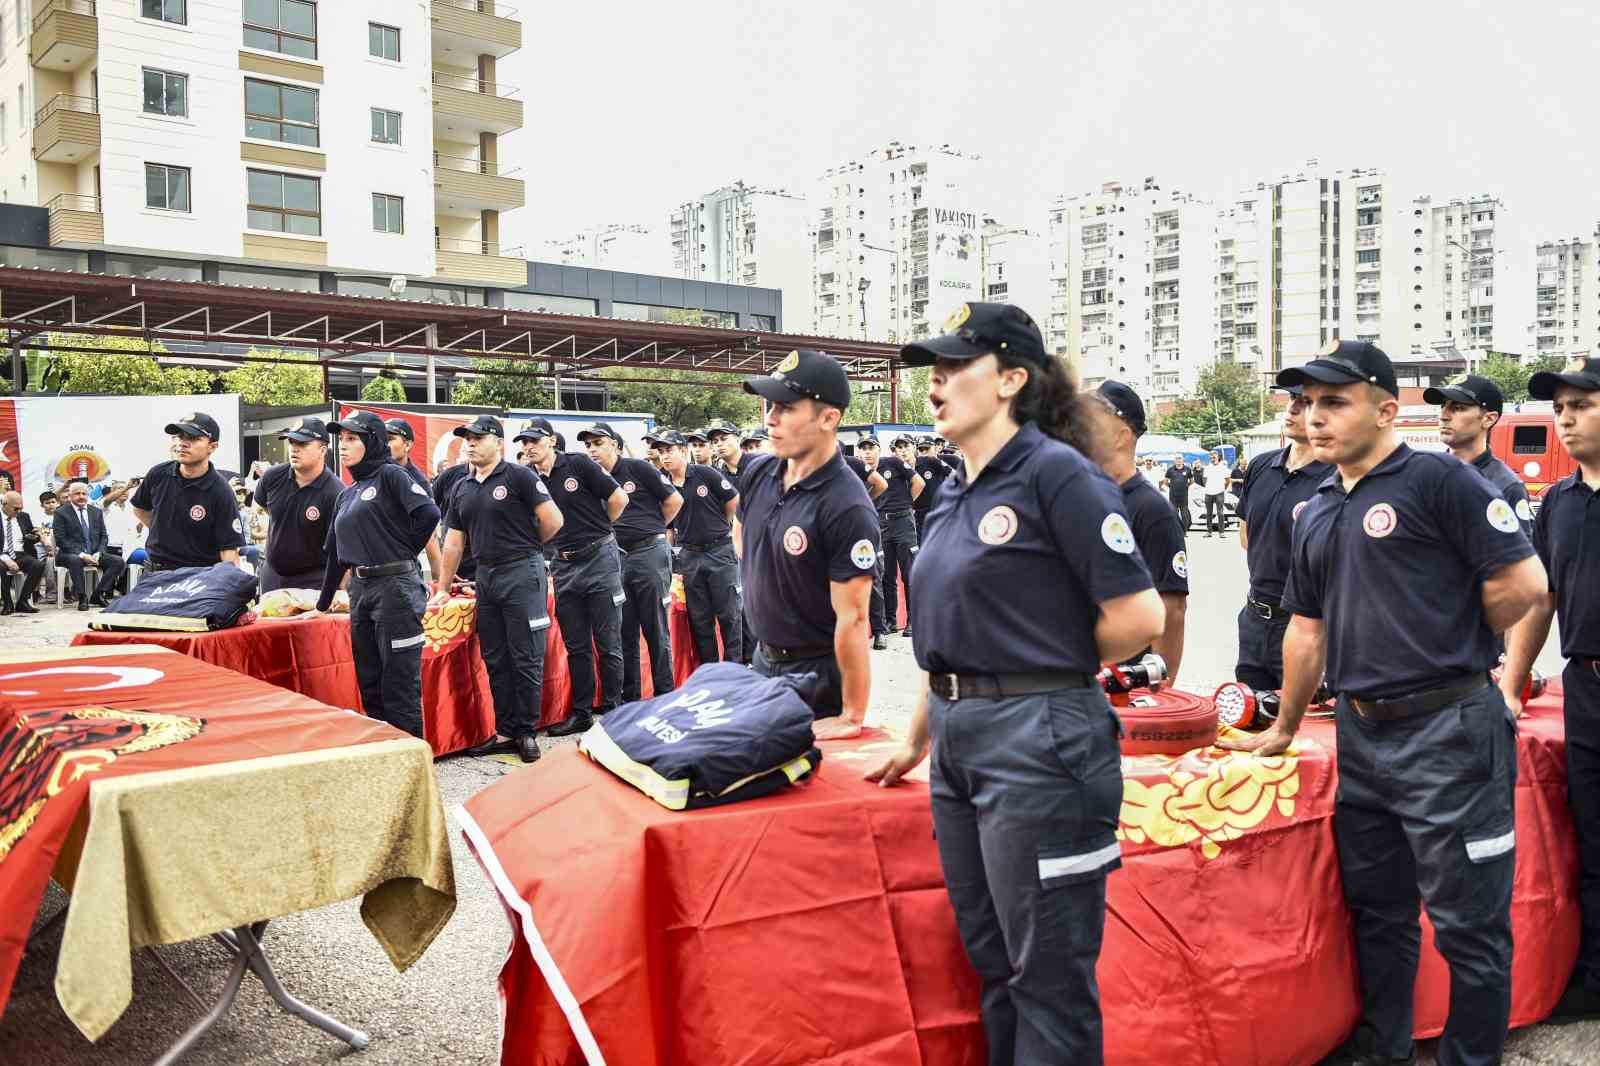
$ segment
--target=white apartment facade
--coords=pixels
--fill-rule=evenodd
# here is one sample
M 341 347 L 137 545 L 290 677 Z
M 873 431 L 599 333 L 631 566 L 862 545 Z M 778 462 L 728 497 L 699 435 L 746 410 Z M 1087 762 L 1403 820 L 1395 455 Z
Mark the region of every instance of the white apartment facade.
M 1058 197 L 1050 210 L 1048 232 L 1049 317 L 1046 323 L 1046 345 L 1073 360 L 1086 387 L 1114 378 L 1134 388 L 1149 406 L 1180 400 L 1192 393 L 1201 370 L 1213 362 L 1213 281 L 1216 246 L 1216 214 L 1212 204 L 1174 191 L 1163 191 L 1151 178 L 1137 184 L 1105 183 L 1097 193 Z
M 1495 197 L 1482 195 L 1435 204 L 1426 196 L 1417 198 L 1412 206 L 1410 236 L 1413 273 L 1409 323 L 1412 350 L 1452 347 L 1461 352 L 1483 353 L 1498 349 L 1512 338 L 1496 319 L 1495 290 L 1497 257 L 1496 220 L 1502 203 Z
M 887 147 L 826 171 L 810 199 L 815 332 L 821 336 L 855 337 L 901 344 L 938 333 L 950 312 L 963 303 L 982 298 L 982 160 L 947 145 L 924 147 L 891 142 Z
M 810 216 L 805 198 L 780 189 L 757 189 L 740 181 L 681 204 L 668 218 L 673 274 L 687 279 L 779 289 L 783 295 L 783 318 L 789 332 L 810 333 L 814 331 L 812 263 L 813 244 L 809 226 Z
M 999 223 L 991 219 L 985 221 L 982 236 L 982 299 L 991 302 L 1015 303 L 1029 313 L 1043 329 L 1049 310 L 1049 249 L 1045 234 L 1040 230 Z
M 656 275 L 665 273 L 669 260 L 660 232 L 646 224 L 611 224 L 581 231 L 567 238 L 546 243 L 545 257 L 548 261 L 568 265 Z
M 522 102 L 496 80 L 496 64 L 521 45 L 521 24 L 480 0 L 371 0 L 361 5 L 289 0 L 35 0 L 1 5 L 0 93 L 10 114 L 0 115 L 0 200 L 49 208 L 51 245 L 156 255 L 167 253 L 239 264 L 308 266 L 343 271 L 516 285 L 526 284 L 526 263 L 499 245 L 500 214 L 524 204 L 524 183 L 498 167 L 498 137 L 522 124 Z
M 1600 222 L 1591 237 L 1540 243 L 1536 247 L 1534 353 L 1538 356 L 1594 356 L 1600 353 L 1600 260 Z

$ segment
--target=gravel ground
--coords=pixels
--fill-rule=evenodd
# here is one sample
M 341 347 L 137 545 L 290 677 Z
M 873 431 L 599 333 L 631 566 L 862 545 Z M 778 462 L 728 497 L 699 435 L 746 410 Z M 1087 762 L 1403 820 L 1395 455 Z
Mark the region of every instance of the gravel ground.
M 404 975 L 396 973 L 360 921 L 357 900 L 277 920 L 266 935 L 274 966 L 291 993 L 372 1036 L 372 1047 L 360 1054 L 277 1010 L 257 981 L 248 977 L 233 1009 L 184 1061 L 199 1066 L 236 1066 L 243 1063 L 320 1063 L 347 1060 L 367 1066 L 437 1063 L 496 1063 L 498 1018 L 495 978 L 510 939 L 503 909 L 458 835 L 452 832 L 459 898 L 456 914 L 420 962 Z M 43 935 L 23 964 L 0 1028 L 0 1063 L 36 1066 L 85 1066 L 150 1062 L 196 1017 L 196 1006 L 145 951 L 134 957 L 135 1000 L 124 1016 L 99 1043 L 91 1045 L 80 1036 L 57 1006 L 51 983 L 60 930 Z M 1213 540 L 1191 533 L 1192 595 L 1182 687 L 1206 693 L 1230 677 L 1235 645 L 1234 620 L 1244 579 L 1243 554 L 1232 539 Z M 1537 1026 L 1511 1034 L 1506 1062 L 1515 1066 L 1591 1066 L 1600 1060 L 1600 1022 L 1565 1027 Z M 874 653 L 873 718 L 893 728 L 905 720 L 917 682 L 907 640 L 891 637 L 889 651 Z M 9 649 L 66 644 L 83 625 L 83 615 L 47 608 L 38 616 L 0 619 L 0 642 Z M 436 764 L 447 810 L 520 765 L 513 761 L 456 757 Z M 224 950 L 209 941 L 160 948 L 160 956 L 204 997 L 220 986 L 227 960 Z M 46 918 L 64 904 L 65 896 L 52 886 L 40 913 Z M 1540 660 L 1547 673 L 1557 672 L 1561 663 L 1552 645 Z M 1432 1064 L 1431 1045 L 1422 1060 Z

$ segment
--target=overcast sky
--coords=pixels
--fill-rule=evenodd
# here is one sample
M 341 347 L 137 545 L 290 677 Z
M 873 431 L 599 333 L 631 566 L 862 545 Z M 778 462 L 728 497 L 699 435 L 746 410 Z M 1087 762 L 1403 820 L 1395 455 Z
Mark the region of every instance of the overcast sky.
M 1255 182 L 1302 170 L 1310 158 L 1333 170 L 1376 166 L 1439 200 L 1481 192 L 1501 196 L 1502 284 L 1506 347 L 1532 346 L 1521 330 L 1531 315 L 1533 242 L 1593 233 L 1600 214 L 1600 12 L 1577 3 L 1387 2 L 1286 3 L 1126 0 L 1096 4 L 1010 0 L 846 3 L 836 0 L 552 4 L 524 10 L 524 46 L 501 71 L 527 101 L 526 126 L 504 148 L 529 179 L 528 202 L 513 232 L 533 253 L 538 242 L 604 223 L 650 223 L 663 232 L 672 206 L 734 179 L 808 194 L 821 171 L 889 142 L 945 143 L 986 157 L 996 177 L 986 214 L 1037 227 L 1052 196 L 1145 177 L 1220 202 Z

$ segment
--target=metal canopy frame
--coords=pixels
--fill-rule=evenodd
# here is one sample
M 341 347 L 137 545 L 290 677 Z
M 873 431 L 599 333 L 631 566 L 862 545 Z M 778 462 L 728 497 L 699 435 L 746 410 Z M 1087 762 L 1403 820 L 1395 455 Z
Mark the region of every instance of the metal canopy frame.
M 424 357 L 430 398 L 435 395 L 436 376 L 493 373 L 497 370 L 434 365 L 438 358 L 481 358 L 512 364 L 507 373 L 578 379 L 599 370 L 613 367 L 703 373 L 767 374 L 794 348 L 818 348 L 840 360 L 850 378 L 887 384 L 893 405 L 897 390 L 898 346 L 874 342 L 368 297 L 0 266 L 0 327 L 10 332 L 14 387 L 21 389 L 21 351 L 43 350 L 128 353 L 87 343 L 73 347 L 51 346 L 43 337 L 52 332 L 193 344 L 247 344 L 312 352 L 323 370 L 384 368 L 389 354 Z M 206 352 L 204 358 L 232 362 L 286 362 L 278 358 Z

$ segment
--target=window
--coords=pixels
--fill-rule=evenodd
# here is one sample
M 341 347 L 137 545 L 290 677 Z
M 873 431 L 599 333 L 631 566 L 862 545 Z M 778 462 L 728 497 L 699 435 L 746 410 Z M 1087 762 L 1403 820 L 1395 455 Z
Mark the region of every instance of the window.
M 141 0 L 141 13 L 143 17 L 182 25 L 187 23 L 186 0 Z
M 190 212 L 190 193 L 191 173 L 190 168 L 148 163 L 145 166 L 147 207 L 165 210 L 184 212 Z
M 403 233 L 403 201 L 401 197 L 378 193 L 372 195 L 373 213 L 373 227 L 375 232 L 399 234 Z
M 400 58 L 400 29 L 373 22 L 369 22 L 369 55 L 398 62 Z
M 316 29 L 316 5 L 308 0 L 244 0 L 243 39 L 246 46 L 314 60 L 317 54 Z
M 1543 455 L 1547 451 L 1546 427 L 1541 425 L 1524 425 L 1513 427 L 1513 454 Z
M 295 144 L 314 146 L 319 145 L 318 104 L 318 91 L 247 78 L 245 88 L 246 136 Z
M 143 69 L 143 110 L 147 113 L 175 117 L 188 117 L 187 97 L 187 75 L 148 68 Z
M 371 137 L 373 142 L 397 145 L 401 143 L 401 114 L 395 111 L 373 108 L 371 112 Z
M 248 200 L 247 221 L 249 228 L 254 229 L 315 236 L 321 234 L 320 179 L 253 169 L 248 169 Z

